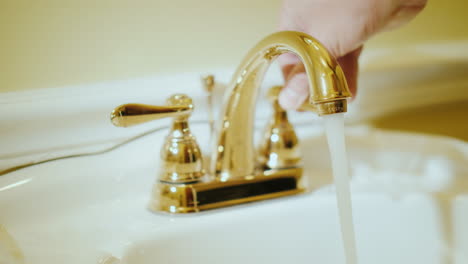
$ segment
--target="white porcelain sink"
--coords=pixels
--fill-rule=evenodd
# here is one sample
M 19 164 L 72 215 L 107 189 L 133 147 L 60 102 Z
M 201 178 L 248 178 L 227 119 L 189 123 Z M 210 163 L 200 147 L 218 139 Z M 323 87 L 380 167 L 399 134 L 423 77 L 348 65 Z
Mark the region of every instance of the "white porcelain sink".
M 179 263 L 344 263 L 336 206 L 326 142 L 320 127 L 315 125 L 300 125 L 297 130 L 301 140 L 306 169 L 306 185 L 313 191 L 301 195 L 188 215 L 155 214 L 146 209 L 151 189 L 156 177 L 159 149 L 167 131 L 162 129 L 109 152 L 98 155 L 59 160 L 22 169 L 0 177 L 0 222 L 12 236 L 24 254 L 25 263 L 38 264 L 69 263 L 94 264 L 111 255 L 128 264 Z M 353 177 L 352 185 L 354 214 L 360 264 L 411 264 L 442 264 L 453 252 L 457 264 L 468 263 L 468 198 L 465 194 L 468 190 L 468 144 L 451 139 L 373 131 L 365 128 L 350 128 L 347 135 L 348 149 Z M 206 124 L 194 124 L 192 128 L 202 147 L 206 151 L 208 130 Z
M 0 101 L 0 120 L 0 264 L 105 264 L 202 263 L 305 263 L 342 264 L 344 260 L 327 146 L 319 121 L 315 116 L 295 114 L 291 117 L 301 139 L 305 166 L 305 180 L 310 192 L 301 195 L 182 216 L 155 214 L 146 209 L 158 166 L 159 150 L 167 130 L 156 131 L 113 150 L 98 154 L 46 162 L 4 174 L 14 167 L 87 152 L 99 153 L 135 136 L 168 123 L 153 123 L 123 130 L 112 127 L 108 119 L 109 111 L 119 104 L 130 102 L 158 104 L 173 93 L 185 92 L 194 98 L 196 109 L 191 119 L 193 131 L 205 153 L 208 146 L 208 127 L 206 123 L 207 103 L 197 72 L 55 89 L 47 89 L 35 92 L 2 94 Z M 428 264 L 468 264 L 468 143 L 452 139 L 377 131 L 364 127 L 349 127 L 347 134 L 348 152 L 352 173 L 352 191 L 359 264 Z M 461 67 L 452 77 L 452 66 L 436 72 L 441 76 L 450 76 L 450 82 L 443 78 L 436 82 L 427 76 L 434 76 L 433 63 L 423 62 L 423 66 L 386 68 L 361 74 L 360 97 L 350 105 L 348 121 L 354 122 L 385 113 L 410 107 L 467 99 L 465 89 L 468 80 Z M 256 121 L 269 116 L 269 103 L 260 100 Z M 282 82 L 277 68 L 265 81 L 265 88 Z M 229 71 L 214 72 L 218 81 L 227 82 L 233 73 Z M 17 263 L 12 263 L 15 243 L 20 248 L 23 257 L 16 255 Z M 381 95 L 391 88 L 393 93 Z

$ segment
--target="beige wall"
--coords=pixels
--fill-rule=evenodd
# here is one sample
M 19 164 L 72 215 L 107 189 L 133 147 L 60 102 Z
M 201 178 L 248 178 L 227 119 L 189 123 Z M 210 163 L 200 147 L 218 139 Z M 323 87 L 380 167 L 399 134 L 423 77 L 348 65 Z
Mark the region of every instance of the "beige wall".
M 165 1 L 161 0 L 145 1 L 108 1 L 80 0 L 70 1 L 36 0 L 23 1 L 15 0 L 0 0 L 0 92 L 12 91 L 78 84 L 109 80 L 133 78 L 157 73 L 196 70 L 202 72 L 222 66 L 234 66 L 254 43 L 264 35 L 274 30 L 281 0 L 245 0 L 227 1 L 205 0 Z M 467 5 L 465 0 L 429 0 L 429 5 L 425 12 L 412 23 L 404 28 L 395 32 L 383 34 L 370 42 L 367 46 L 403 45 L 413 42 L 438 41 L 457 38 L 468 38 L 468 31 L 466 15 Z

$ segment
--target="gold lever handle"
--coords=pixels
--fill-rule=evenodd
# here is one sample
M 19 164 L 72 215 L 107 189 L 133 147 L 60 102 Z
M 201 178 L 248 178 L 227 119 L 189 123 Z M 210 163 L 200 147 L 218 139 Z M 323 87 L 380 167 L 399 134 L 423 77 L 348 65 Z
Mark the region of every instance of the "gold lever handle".
M 186 118 L 193 112 L 193 106 L 191 98 L 182 94 L 177 94 L 170 97 L 167 101 L 168 105 L 166 106 L 158 106 L 139 104 L 127 104 L 116 107 L 111 113 L 111 121 L 115 126 L 122 127 L 128 127 L 148 122 L 149 121 L 170 117 L 179 118 Z

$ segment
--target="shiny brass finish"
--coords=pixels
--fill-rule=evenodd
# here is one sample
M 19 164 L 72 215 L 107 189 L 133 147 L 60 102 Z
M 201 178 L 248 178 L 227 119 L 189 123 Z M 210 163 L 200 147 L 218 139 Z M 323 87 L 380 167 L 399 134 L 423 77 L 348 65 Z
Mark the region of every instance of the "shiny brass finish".
M 175 213 L 188 213 L 228 206 L 244 203 L 296 194 L 302 192 L 301 184 L 302 168 L 289 165 L 283 168 L 275 167 L 275 169 L 262 168 L 251 175 L 247 175 L 225 182 L 219 181 L 209 175 L 204 175 L 202 159 L 202 154 L 195 139 L 191 133 L 187 121 L 193 107 L 191 99 L 184 95 L 175 95 L 168 99 L 168 106 L 163 107 L 135 105 L 123 105 L 114 110 L 112 116 L 113 123 L 119 125 L 125 124 L 127 126 L 165 117 L 175 117 L 169 134 L 161 151 L 162 164 L 159 169 L 159 177 L 154 185 L 149 207 L 152 211 Z M 138 119 L 140 113 L 144 118 Z M 191 109 L 189 111 L 179 109 Z M 287 151 L 282 153 L 288 155 Z
M 176 95 L 168 100 L 168 106 L 156 106 L 140 104 L 127 104 L 119 106 L 111 112 L 111 121 L 115 126 L 122 127 L 128 127 L 148 122 L 149 121 L 172 117 L 180 117 L 189 116 L 193 110 L 193 106 L 191 101 L 181 95 Z
M 174 120 L 170 131 L 161 150 L 161 157 L 162 163 L 159 174 L 159 181 L 176 184 L 181 183 L 192 183 L 197 181 L 204 175 L 202 154 L 194 136 L 191 133 L 188 122 L 188 119 L 194 108 L 191 97 L 181 94 L 176 94 L 167 99 L 167 106 L 156 106 L 136 104 L 128 104 L 120 106 L 113 110 L 111 114 L 111 120 L 114 125 L 119 126 L 127 127 L 158 119 L 169 117 L 173 117 Z
M 204 175 L 201 152 L 189 129 L 187 120 L 193 109 L 192 101 L 186 96 L 178 95 L 169 100 L 169 106 L 159 107 L 140 105 L 126 105 L 116 108 L 111 115 L 112 122 L 118 126 L 129 126 L 164 117 L 175 117 L 174 122 L 162 151 L 163 164 L 159 178 L 154 187 L 150 206 L 151 210 L 175 213 L 187 213 L 227 206 L 299 193 L 303 191 L 301 186 L 302 168 L 297 164 L 300 160 L 297 137 L 287 118 L 287 113 L 278 105 L 277 96 L 281 87 L 274 88 L 270 94 L 274 109 L 274 115 L 267 131 L 267 136 L 261 149 L 259 158 L 255 157 L 253 142 L 253 121 L 256 99 L 260 84 L 268 67 L 277 56 L 286 52 L 292 52 L 302 59 L 309 79 L 310 89 L 310 98 L 304 109 L 324 115 L 346 111 L 346 99 L 351 96 L 342 70 L 336 61 L 318 41 L 304 33 L 288 31 L 275 33 L 264 39 L 248 53 L 235 74 L 230 86 L 227 90 L 222 115 L 217 124 L 217 136 L 212 154 L 211 171 Z M 214 77 L 208 76 L 201 81 L 208 92 L 212 91 L 214 86 Z
M 280 168 L 285 168 L 297 166 L 301 159 L 301 156 L 298 143 L 299 143 L 298 139 L 293 126 L 288 119 L 287 112 L 279 105 L 278 98 L 279 93 L 284 86 L 274 86 L 269 91 L 267 95 L 271 102 L 273 107 L 273 114 L 272 118 L 267 126 L 264 137 L 263 143 L 260 148 L 259 155 L 259 159 L 261 167 L 269 169 Z
M 150 209 L 157 212 L 160 211 L 174 213 L 185 213 L 196 212 L 250 202 L 297 194 L 303 191 L 300 184 L 302 172 L 302 168 L 289 168 L 285 169 L 268 170 L 251 175 L 226 182 L 221 182 L 214 180 L 207 179 L 195 184 L 170 184 L 159 182 L 154 186 L 152 198 L 149 205 Z
M 181 110 L 175 117 L 169 134 L 161 151 L 162 166 L 160 168 L 160 181 L 170 183 L 179 183 L 196 182 L 204 175 L 202 153 L 195 138 L 191 133 L 188 122 L 189 113 L 184 114 Z M 192 99 L 187 96 L 182 94 L 171 96 L 167 101 L 168 105 L 172 107 L 189 107 L 192 111 L 193 107 Z
M 171 117 L 176 117 L 189 114 L 192 112 L 191 106 L 167 106 L 163 107 L 140 104 L 127 104 L 115 108 L 111 115 L 111 120 L 114 125 L 120 127 L 128 127 L 144 123 L 155 120 Z
M 175 119 L 170 132 L 166 139 L 161 152 L 161 156 L 162 164 L 160 168 L 160 176 L 159 180 L 168 183 L 179 183 L 196 182 L 204 175 L 202 153 L 195 138 L 190 131 L 187 119 L 181 120 Z
M 304 33 L 291 31 L 285 31 L 272 34 L 261 41 L 250 51 L 241 63 L 233 77 L 230 85 L 227 89 L 222 114 L 216 127 L 218 131 L 216 150 L 212 155 L 212 171 L 220 181 L 226 181 L 247 175 L 253 175 L 256 166 L 254 157 L 255 153 L 253 145 L 253 119 L 257 94 L 266 71 L 273 60 L 285 52 L 295 53 L 303 62 L 309 81 L 310 91 L 309 104 L 314 105 L 317 113 L 323 115 L 337 113 L 346 111 L 346 99 L 351 96 L 342 70 L 338 63 L 320 43 L 312 37 Z

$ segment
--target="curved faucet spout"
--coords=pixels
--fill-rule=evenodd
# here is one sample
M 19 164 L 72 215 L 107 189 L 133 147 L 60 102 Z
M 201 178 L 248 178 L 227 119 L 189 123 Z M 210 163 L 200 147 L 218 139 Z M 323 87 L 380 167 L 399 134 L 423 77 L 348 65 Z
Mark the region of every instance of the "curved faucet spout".
M 309 103 L 319 115 L 324 115 L 342 112 L 346 112 L 347 98 L 351 97 L 343 71 L 337 62 L 321 44 L 314 38 L 304 33 L 291 31 L 285 31 L 272 34 L 261 41 L 247 54 L 234 75 L 225 95 L 224 107 L 221 113 L 222 115 L 216 126 L 218 134 L 215 150 L 212 155 L 212 171 L 220 181 L 241 177 L 249 177 L 254 174 L 256 161 L 253 140 L 253 123 L 256 100 L 260 85 L 269 66 L 279 55 L 288 52 L 294 53 L 302 60 L 308 77 L 310 90 Z

